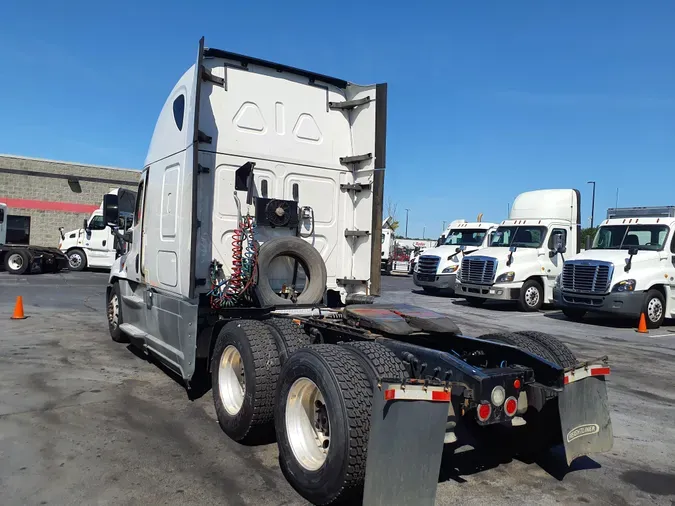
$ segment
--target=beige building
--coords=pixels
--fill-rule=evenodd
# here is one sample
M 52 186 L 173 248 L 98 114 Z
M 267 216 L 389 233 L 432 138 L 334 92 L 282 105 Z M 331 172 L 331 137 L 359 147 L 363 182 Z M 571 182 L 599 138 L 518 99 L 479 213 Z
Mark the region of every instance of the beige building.
M 112 189 L 120 187 L 136 190 L 140 175 L 140 170 L 125 169 L 23 157 L 11 155 L 0 155 L 0 202 L 8 204 L 8 233 L 7 242 L 56 247 L 59 241 L 59 227 L 63 227 L 66 231 L 82 227 L 83 219 L 88 218 L 92 211 L 100 206 L 103 195 Z

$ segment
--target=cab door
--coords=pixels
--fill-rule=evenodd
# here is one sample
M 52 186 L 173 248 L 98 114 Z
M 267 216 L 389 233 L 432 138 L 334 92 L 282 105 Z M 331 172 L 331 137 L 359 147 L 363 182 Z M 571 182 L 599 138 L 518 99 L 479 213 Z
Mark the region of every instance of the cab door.
M 131 229 L 131 243 L 127 245 L 127 253 L 119 260 L 123 277 L 120 281 L 122 304 L 123 323 L 127 323 L 137 328 L 139 332 L 147 332 L 146 323 L 146 310 L 144 301 L 145 285 L 141 270 L 143 245 L 143 233 L 145 202 L 145 190 L 147 179 L 147 169 L 141 174 Z
M 88 263 L 91 267 L 109 266 L 113 262 L 108 262 L 108 253 L 111 246 L 111 241 L 112 233 L 109 227 L 106 226 L 102 212 L 96 211 L 90 219 L 84 232 L 83 245 L 86 251 Z

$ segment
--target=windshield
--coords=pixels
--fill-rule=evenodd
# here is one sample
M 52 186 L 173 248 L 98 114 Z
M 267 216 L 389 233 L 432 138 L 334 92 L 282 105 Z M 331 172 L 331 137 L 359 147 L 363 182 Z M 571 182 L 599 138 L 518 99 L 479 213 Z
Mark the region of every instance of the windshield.
M 447 245 L 468 246 L 480 246 L 488 230 L 476 229 L 457 229 L 450 231 L 443 244 Z
M 628 249 L 632 246 L 642 250 L 659 250 L 663 249 L 669 230 L 668 226 L 662 225 L 611 225 L 609 226 L 601 226 L 594 239 L 592 249 Z
M 498 227 L 492 238 L 490 245 L 492 247 L 509 247 L 538 248 L 542 245 L 546 235 L 546 227 L 534 226 L 503 226 Z

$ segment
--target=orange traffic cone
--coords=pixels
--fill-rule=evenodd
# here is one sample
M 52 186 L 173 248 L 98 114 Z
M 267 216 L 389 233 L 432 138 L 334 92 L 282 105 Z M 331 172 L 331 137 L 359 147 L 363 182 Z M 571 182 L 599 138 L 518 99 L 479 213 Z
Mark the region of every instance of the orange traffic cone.
M 644 312 L 641 313 L 637 332 L 640 333 L 648 333 L 647 325 L 646 324 L 646 320 Z
M 14 315 L 10 318 L 14 320 L 26 319 L 26 316 L 24 314 L 24 310 L 23 305 L 22 296 L 17 296 L 16 302 L 13 314 Z

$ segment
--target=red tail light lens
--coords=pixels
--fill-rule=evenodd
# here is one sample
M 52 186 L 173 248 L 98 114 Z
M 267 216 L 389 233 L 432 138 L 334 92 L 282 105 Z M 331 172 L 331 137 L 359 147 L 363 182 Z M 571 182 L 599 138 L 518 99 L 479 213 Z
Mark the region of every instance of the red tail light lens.
M 477 415 L 479 420 L 481 421 L 485 421 L 489 419 L 491 414 L 492 409 L 490 404 L 480 404 L 477 410 Z
M 513 384 L 515 389 L 520 389 L 521 385 L 521 381 L 519 379 L 515 379 Z
M 517 410 L 518 406 L 517 400 L 513 397 L 510 397 L 506 399 L 504 407 L 506 415 L 510 417 L 515 415 L 515 414 Z

